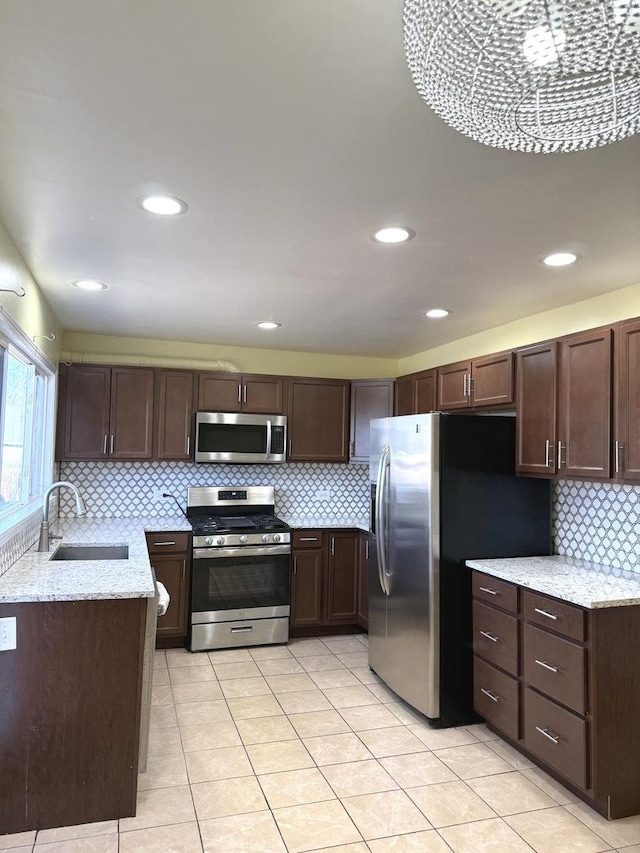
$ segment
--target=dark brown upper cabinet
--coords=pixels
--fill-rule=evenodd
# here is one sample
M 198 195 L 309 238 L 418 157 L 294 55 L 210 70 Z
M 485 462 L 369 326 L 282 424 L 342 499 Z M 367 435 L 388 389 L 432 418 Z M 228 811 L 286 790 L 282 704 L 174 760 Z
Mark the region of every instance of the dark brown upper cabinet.
M 351 382 L 350 437 L 350 462 L 369 463 L 370 419 L 388 417 L 393 415 L 394 388 L 394 380 L 382 380 L 360 380 Z
M 439 410 L 446 411 L 468 408 L 504 407 L 514 403 L 514 352 L 508 351 L 445 366 L 437 369 L 438 384 L 437 403 Z
M 432 369 L 400 377 L 395 382 L 395 415 L 401 415 L 421 414 L 436 411 L 436 370 Z
M 611 475 L 612 356 L 613 330 L 610 326 L 566 337 L 561 341 L 560 356 L 560 372 L 556 466 L 558 476 L 591 479 L 608 479 Z
M 143 460 L 152 458 L 154 379 L 154 372 L 151 368 L 103 367 L 88 365 L 63 366 L 61 370 L 61 385 L 58 456 L 62 460 Z
M 190 371 L 162 369 L 156 371 L 156 399 L 155 403 L 156 427 L 156 442 L 155 459 L 186 461 L 191 458 L 194 411 L 194 373 Z
M 227 373 L 199 373 L 198 378 L 198 410 L 225 412 L 241 412 L 261 414 L 283 414 L 285 402 L 284 385 L 285 380 L 281 376 L 231 374 Z
M 552 341 L 547 343 L 521 350 L 517 355 L 516 372 L 517 376 L 516 437 L 516 473 L 549 476 L 556 473 L 556 443 L 558 364 L 558 341 Z
M 620 323 L 615 332 L 615 343 L 617 352 L 616 375 L 615 429 L 614 455 L 613 460 L 614 476 L 621 481 L 640 481 L 640 318 L 632 321 Z
M 348 462 L 349 408 L 350 382 L 341 380 L 300 378 L 296 377 L 289 380 L 288 430 L 289 439 L 288 460 L 295 461 Z

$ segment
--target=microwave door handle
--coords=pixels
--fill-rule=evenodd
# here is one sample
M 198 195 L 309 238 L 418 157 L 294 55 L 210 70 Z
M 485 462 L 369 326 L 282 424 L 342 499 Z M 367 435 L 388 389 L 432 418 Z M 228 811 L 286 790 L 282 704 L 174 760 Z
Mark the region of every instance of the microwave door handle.
M 270 419 L 267 419 L 266 426 L 266 452 L 265 456 L 268 460 L 271 454 L 272 438 L 272 423 Z

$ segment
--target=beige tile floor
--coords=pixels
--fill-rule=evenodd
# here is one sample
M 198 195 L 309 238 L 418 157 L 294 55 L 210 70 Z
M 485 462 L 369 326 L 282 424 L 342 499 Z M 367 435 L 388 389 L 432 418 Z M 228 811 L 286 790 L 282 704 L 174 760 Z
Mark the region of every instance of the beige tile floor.
M 149 772 L 140 776 L 138 810 L 136 818 L 0 837 L 0 849 L 21 853 L 303 853 L 310 851 L 338 853 L 569 853 L 640 852 L 640 816 L 609 823 L 480 725 L 444 730 L 432 729 L 368 670 L 366 635 L 292 641 L 289 645 L 195 654 L 180 649 L 156 653 Z

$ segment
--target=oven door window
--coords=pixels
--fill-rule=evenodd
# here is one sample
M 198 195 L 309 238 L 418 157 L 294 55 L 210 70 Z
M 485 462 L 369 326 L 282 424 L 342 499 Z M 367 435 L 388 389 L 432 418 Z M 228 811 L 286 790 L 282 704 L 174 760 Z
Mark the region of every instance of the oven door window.
M 265 454 L 267 447 L 267 433 L 266 426 L 262 424 L 243 424 L 205 423 L 201 422 L 198 426 L 198 442 L 197 451 L 204 453 L 245 453 Z
M 258 556 L 202 558 L 194 559 L 193 566 L 192 593 L 192 608 L 194 612 L 218 611 L 290 605 L 290 554 L 267 555 Z

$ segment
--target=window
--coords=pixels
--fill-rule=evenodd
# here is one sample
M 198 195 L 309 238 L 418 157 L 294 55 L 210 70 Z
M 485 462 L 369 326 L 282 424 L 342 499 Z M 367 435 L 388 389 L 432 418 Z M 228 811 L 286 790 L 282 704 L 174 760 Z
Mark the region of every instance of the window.
M 50 480 L 51 466 L 53 367 L 4 312 L 0 313 L 0 520 L 10 517 L 17 511 L 38 500 Z

